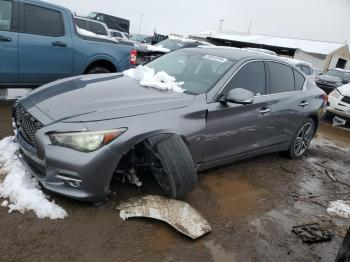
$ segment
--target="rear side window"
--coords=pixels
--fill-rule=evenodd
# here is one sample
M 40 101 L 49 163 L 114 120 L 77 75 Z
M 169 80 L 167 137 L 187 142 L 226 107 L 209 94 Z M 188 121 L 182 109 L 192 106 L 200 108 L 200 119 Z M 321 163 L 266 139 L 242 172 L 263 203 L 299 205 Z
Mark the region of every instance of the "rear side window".
M 310 71 L 310 75 L 314 74 L 315 69 L 314 71 L 314 69 L 310 67 L 309 69 Z
M 10 31 L 11 26 L 12 8 L 12 2 L 8 1 L 0 0 L 0 30 L 3 31 Z
M 280 63 L 272 62 L 268 62 L 269 66 L 270 84 L 270 94 L 288 92 L 295 91 L 294 82 L 294 78 L 293 69 L 290 67 L 286 65 Z
M 74 19 L 75 21 L 76 26 L 77 26 L 81 29 L 83 29 L 87 30 L 87 27 L 86 20 L 76 18 Z
M 111 35 L 114 37 L 118 37 L 122 38 L 123 37 L 121 33 L 117 32 L 111 32 Z
M 295 89 L 298 90 L 302 90 L 304 85 L 305 79 L 303 75 L 296 70 L 294 70 L 295 84 Z
M 310 75 L 310 70 L 308 66 L 302 66 L 301 70 L 307 75 Z
M 87 21 L 87 29 L 85 29 L 96 34 L 101 35 L 108 35 L 106 28 L 101 24 L 91 21 Z
M 232 89 L 236 88 L 240 88 L 245 89 L 250 91 L 256 95 L 262 95 L 266 93 L 265 88 L 266 79 L 265 74 L 265 66 L 263 62 L 252 62 L 243 66 L 235 75 L 229 83 L 227 87 L 227 92 Z
M 51 36 L 56 37 L 64 35 L 64 30 L 62 17 L 60 12 L 53 10 L 37 6 L 25 4 L 24 7 L 24 33 L 40 35 Z

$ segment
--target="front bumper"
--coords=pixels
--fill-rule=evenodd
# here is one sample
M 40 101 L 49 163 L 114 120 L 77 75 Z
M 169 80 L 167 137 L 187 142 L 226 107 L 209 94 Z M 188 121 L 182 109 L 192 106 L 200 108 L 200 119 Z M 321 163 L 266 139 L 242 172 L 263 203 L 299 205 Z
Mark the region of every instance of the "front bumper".
M 329 104 L 328 108 L 327 106 L 327 111 L 339 116 L 344 117 L 348 119 L 350 119 L 350 104 L 344 103 L 346 102 L 341 101 L 342 95 L 340 98 L 336 98 L 330 95 L 328 98 Z
M 44 158 L 41 159 L 29 146 L 23 138 L 17 133 L 16 138 L 19 145 L 19 158 L 28 171 L 35 177 L 36 177 L 44 188 L 55 193 L 83 201 L 100 202 L 106 197 L 109 192 L 110 181 L 122 155 L 111 151 L 110 146 L 105 146 L 93 152 L 85 153 L 63 147 L 46 144 L 42 145 L 44 152 Z

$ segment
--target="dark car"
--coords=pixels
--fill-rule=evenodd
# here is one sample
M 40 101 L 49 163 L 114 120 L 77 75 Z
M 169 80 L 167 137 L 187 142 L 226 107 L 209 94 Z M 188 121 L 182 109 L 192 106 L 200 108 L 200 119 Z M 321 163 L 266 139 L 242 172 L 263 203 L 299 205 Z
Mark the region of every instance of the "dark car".
M 137 49 L 137 64 L 144 64 L 152 60 L 169 52 L 180 49 L 187 48 L 191 48 L 201 46 L 213 46 L 213 45 L 207 42 L 199 41 L 190 39 L 178 38 L 169 38 L 167 39 L 162 41 L 154 45 L 150 46 L 145 45 L 143 46 L 139 46 Z
M 107 28 L 112 29 L 124 32 L 128 34 L 129 34 L 130 22 L 129 20 L 118 17 L 113 16 L 101 13 L 93 12 L 92 12 L 87 16 L 90 18 L 104 23 L 109 27 Z
M 14 106 L 14 125 L 17 131 L 16 137 L 20 148 L 20 158 L 30 173 L 37 177 L 44 187 L 54 192 L 77 199 L 98 202 L 105 198 L 110 191 L 111 177 L 127 177 L 131 183 L 143 179 L 143 175 L 153 174 L 166 195 L 176 198 L 184 196 L 196 186 L 197 172 L 245 158 L 278 151 L 293 159 L 301 157 L 307 149 L 324 114 L 326 95 L 316 85 L 306 80 L 299 69 L 277 58 L 267 55 L 235 49 L 212 47 L 208 48 L 193 48 L 177 50 L 154 60 L 145 67 L 139 67 L 123 74 L 113 74 L 82 76 L 57 81 L 39 88 L 17 102 Z M 142 76 L 141 71 L 148 72 Z M 152 78 L 152 72 L 157 74 Z
M 337 88 L 343 85 L 344 84 L 348 84 L 350 81 L 350 71 L 348 71 L 340 69 L 333 69 L 328 71 L 324 74 L 317 77 L 316 78 L 316 82 L 317 86 L 318 86 L 328 94 Z

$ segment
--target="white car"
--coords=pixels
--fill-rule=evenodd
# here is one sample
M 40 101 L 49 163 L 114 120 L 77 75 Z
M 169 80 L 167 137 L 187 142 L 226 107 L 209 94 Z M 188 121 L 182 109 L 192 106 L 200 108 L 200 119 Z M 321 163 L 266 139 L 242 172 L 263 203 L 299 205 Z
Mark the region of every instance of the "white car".
M 118 40 L 127 40 L 129 39 L 126 34 L 126 33 L 116 30 L 110 29 L 109 30 L 111 37 L 116 38 Z
M 346 84 L 334 90 L 330 93 L 328 98 L 329 104 L 327 108 L 327 112 L 338 116 L 341 118 L 346 118 L 349 122 L 350 118 L 350 84 Z

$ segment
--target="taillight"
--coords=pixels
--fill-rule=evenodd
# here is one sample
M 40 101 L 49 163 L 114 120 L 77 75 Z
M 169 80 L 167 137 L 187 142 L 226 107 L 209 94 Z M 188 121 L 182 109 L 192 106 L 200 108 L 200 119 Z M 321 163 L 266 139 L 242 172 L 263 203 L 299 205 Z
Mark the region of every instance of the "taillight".
M 133 49 L 132 49 L 130 53 L 130 63 L 133 65 L 137 65 L 137 50 Z
M 328 95 L 327 94 L 323 94 L 323 97 L 324 105 L 327 105 L 328 107 Z

